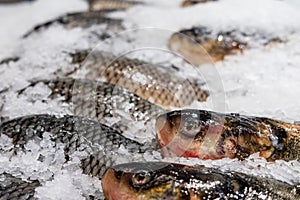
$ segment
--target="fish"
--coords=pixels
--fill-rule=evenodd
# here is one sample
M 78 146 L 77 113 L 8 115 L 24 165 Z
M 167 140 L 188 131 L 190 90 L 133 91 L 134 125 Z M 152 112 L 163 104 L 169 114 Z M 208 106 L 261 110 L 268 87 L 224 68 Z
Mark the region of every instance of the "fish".
M 20 178 L 16 177 L 11 174 L 5 172 L 0 174 L 0 199 L 3 200 L 9 200 L 20 199 L 33 200 L 38 199 L 34 197 L 36 187 L 42 186 L 38 180 L 23 180 Z
M 135 162 L 115 166 L 108 169 L 104 175 L 102 181 L 102 186 L 105 197 L 108 200 L 141 200 L 146 199 L 150 200 L 167 199 L 178 200 L 185 199 L 196 200 L 231 199 L 251 199 L 255 200 L 264 199 L 277 199 L 294 200 L 300 198 L 300 184 L 292 185 L 273 179 L 253 176 L 235 172 L 224 172 L 217 169 L 200 166 L 190 166 L 172 163 L 156 162 Z
M 0 4 L 5 4 L 16 3 L 29 2 L 36 1 L 34 0 L 0 0 Z
M 113 10 L 100 10 L 102 11 L 97 11 L 79 12 L 69 13 L 49 21 L 48 22 L 37 25 L 25 34 L 24 33 L 23 38 L 27 38 L 28 37 L 34 33 L 39 32 L 43 29 L 47 28 L 54 24 L 60 24 L 69 29 L 77 27 L 88 28 L 94 25 L 105 24 L 107 25 L 107 29 L 116 30 L 123 30 L 122 21 L 121 19 L 107 17 L 106 15 Z M 104 39 L 108 37 L 107 35 Z
M 258 153 L 260 157 L 264 158 L 271 162 L 280 159 L 288 161 L 293 160 L 300 161 L 300 125 L 288 123 L 264 117 L 258 117 L 246 116 L 235 113 L 225 114 L 204 110 L 188 109 L 169 112 L 161 115 L 156 120 L 156 127 L 157 139 L 162 150 L 162 154 L 167 157 L 172 156 L 192 157 L 202 159 L 209 159 L 236 158 L 242 160 L 253 154 Z
M 125 10 L 139 4 L 141 4 L 141 2 L 137 1 L 119 0 L 87 0 L 89 5 L 89 10 L 91 11 L 108 10 Z
M 137 132 L 148 129 L 150 125 L 154 127 L 155 120 L 158 115 L 165 112 L 167 110 L 163 108 L 143 99 L 135 94 L 118 86 L 105 82 L 88 80 L 86 79 L 62 78 L 58 78 L 56 79 L 31 81 L 30 85 L 18 91 L 19 96 L 25 93 L 28 88 L 32 88 L 38 84 L 44 84 L 52 91 L 46 99 L 53 99 L 63 97 L 63 101 L 69 104 L 69 108 L 72 114 L 92 119 L 113 127 L 122 133 L 128 130 L 132 126 L 137 125 L 137 123 L 141 124 L 141 129 L 134 130 Z M 152 136 L 155 135 L 153 130 Z
M 181 6 L 184 7 L 192 6 L 200 3 L 205 3 L 210 2 L 217 1 L 219 0 L 186 0 L 182 2 Z
M 151 152 L 154 147 L 153 143 L 140 143 L 125 137 L 114 129 L 98 122 L 77 116 L 66 115 L 61 117 L 53 115 L 43 114 L 38 115 L 32 115 L 24 116 L 6 121 L 0 124 L 0 136 L 10 138 L 12 141 L 13 146 L 9 149 L 0 149 L 0 152 L 13 152 L 12 156 L 21 151 L 26 152 L 26 144 L 30 141 L 40 142 L 44 137 L 44 133 L 49 133 L 51 140 L 55 145 L 60 144 L 64 144 L 64 154 L 66 162 L 73 159 L 73 153 L 77 151 L 86 153 L 86 157 L 81 158 L 81 164 L 80 165 L 84 174 L 91 175 L 100 179 L 108 167 L 115 165 L 119 158 L 139 159 L 143 160 L 143 153 L 147 152 Z M 119 152 L 121 145 L 126 153 Z
M 184 77 L 181 73 L 170 67 L 168 68 L 159 65 L 146 62 L 137 59 L 133 59 L 125 57 L 117 57 L 109 53 L 95 50 L 88 53 L 85 51 L 73 54 L 73 64 L 77 61 L 81 61 L 81 67 L 78 68 L 87 71 L 84 78 L 92 80 L 99 80 L 99 79 L 124 88 L 146 100 L 168 109 L 190 105 L 195 101 L 203 102 L 207 100 L 209 93 L 206 89 L 203 88 L 204 83 L 200 79 L 195 79 Z M 82 57 L 87 56 L 85 60 Z
M 195 65 L 199 66 L 208 63 L 212 63 L 223 60 L 226 56 L 231 55 L 241 54 L 246 49 L 257 44 L 260 46 L 266 46 L 277 43 L 283 43 L 283 40 L 277 37 L 271 35 L 267 35 L 263 33 L 259 33 L 245 32 L 237 30 L 226 30 L 217 32 L 207 27 L 203 26 L 198 26 L 187 29 L 183 29 L 178 32 L 173 34 L 168 41 L 168 46 L 170 50 L 180 53 L 187 61 Z

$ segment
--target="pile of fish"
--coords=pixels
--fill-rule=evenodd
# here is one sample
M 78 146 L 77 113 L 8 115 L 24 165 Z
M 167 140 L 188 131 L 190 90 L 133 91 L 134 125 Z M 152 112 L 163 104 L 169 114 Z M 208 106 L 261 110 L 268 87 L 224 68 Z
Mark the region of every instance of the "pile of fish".
M 0 124 L 0 137 L 8 139 L 12 145 L 7 148 L 0 145 L 0 153 L 9 153 L 12 158 L 27 151 L 26 147 L 30 141 L 40 144 L 48 133 L 54 145 L 63 144 L 65 163 L 76 160 L 81 154 L 79 163 L 82 173 L 99 178 L 99 186 L 102 182 L 103 194 L 107 200 L 134 199 L 138 200 L 145 199 L 286 199 L 293 200 L 300 199 L 300 183 L 292 184 L 273 179 L 201 166 L 191 166 L 165 162 L 158 160 L 150 163 L 146 156 L 159 154 L 161 158 L 178 157 L 216 160 L 226 158 L 243 160 L 256 153 L 270 162 L 281 160 L 289 161 L 294 160 L 300 161 L 300 125 L 261 117 L 244 116 L 236 113 L 226 114 L 198 109 L 185 109 L 195 102 L 204 102 L 211 98 L 203 80 L 183 76 L 181 70 L 124 56 L 116 57 L 113 52 L 81 50 L 69 53 L 74 70 L 61 74 L 56 78 L 29 80 L 29 84 L 16 92 L 18 98 L 25 98 L 40 85 L 49 89 L 50 94 L 46 95 L 40 94 L 29 98 L 31 102 L 39 101 L 43 102 L 58 101 L 65 105 L 68 111 L 65 115 L 35 114 L 4 120 Z M 247 33 L 237 30 L 228 30 L 217 32 L 207 27 L 199 26 L 180 31 L 172 35 L 166 44 L 171 50 L 176 51 L 193 64 L 198 66 L 211 61 L 218 62 L 228 55 L 241 53 L 252 46 L 247 38 L 257 41 L 257 45 L 265 46 L 282 40 L 275 36 L 266 36 L 261 33 Z M 125 10 L 132 7 L 147 4 L 137 1 L 115 0 L 88 0 L 89 10 L 84 12 L 70 13 L 36 26 L 24 35 L 24 39 L 40 33 L 55 24 L 59 24 L 68 29 L 79 27 L 85 29 L 98 24 L 105 24 L 109 30 L 124 30 L 121 19 L 112 18 L 108 15 L 115 11 Z M 1 170 L 0 181 L 0 199 L 35 199 L 35 189 L 46 183 L 37 179 L 25 179 Z M 18 62 L 20 58 L 9 58 L 0 62 L 1 66 L 11 62 Z M 182 6 L 187 6 L 208 1 L 185 1 Z M 81 78 L 73 76 L 79 71 L 87 72 Z M 92 199 L 102 198 L 95 194 L 85 198 Z M 41 154 L 38 159 L 42 163 L 46 155 Z M 0 3 L 17 3 L 9 0 Z M 103 34 L 103 40 L 111 36 Z M 119 159 L 131 161 L 130 163 L 123 162 Z M 143 77 L 142 82 L 138 77 Z

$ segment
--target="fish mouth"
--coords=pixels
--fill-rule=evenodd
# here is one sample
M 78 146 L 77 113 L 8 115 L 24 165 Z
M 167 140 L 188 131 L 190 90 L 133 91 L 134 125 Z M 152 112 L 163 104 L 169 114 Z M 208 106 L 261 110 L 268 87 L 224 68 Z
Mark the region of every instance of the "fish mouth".
M 179 142 L 174 141 L 164 146 L 163 146 L 161 150 L 164 157 L 174 157 L 197 158 L 206 160 L 210 159 L 211 160 L 221 159 L 225 157 L 226 157 L 225 152 L 223 145 L 223 144 L 220 139 L 217 134 L 205 138 L 205 142 L 197 144 L 196 142 L 192 141 L 190 145 L 185 145 Z

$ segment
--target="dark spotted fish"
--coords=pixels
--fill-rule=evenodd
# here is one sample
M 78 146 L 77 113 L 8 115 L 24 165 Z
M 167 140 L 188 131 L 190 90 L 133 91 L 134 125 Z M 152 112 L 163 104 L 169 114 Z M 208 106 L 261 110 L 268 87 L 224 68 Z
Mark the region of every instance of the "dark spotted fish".
M 264 45 L 268 45 L 274 43 L 282 42 L 282 40 L 276 37 L 268 36 L 262 34 L 256 33 L 248 33 L 235 30 L 215 32 L 209 28 L 200 26 L 189 29 L 182 30 L 172 35 L 168 42 L 168 47 L 172 50 L 178 52 L 184 56 L 184 58 L 193 64 L 198 65 L 223 60 L 226 55 L 230 55 L 240 53 L 245 49 L 253 45 L 248 41 L 251 39 L 256 43 Z
M 0 174 L 0 199 L 3 200 L 13 200 L 18 199 L 35 200 L 34 193 L 35 195 L 35 189 L 40 186 L 40 182 L 37 180 L 23 180 L 12 175 L 7 173 L 4 173 Z
M 211 2 L 214 1 L 219 1 L 217 0 L 187 0 L 183 1 L 183 2 L 181 6 L 184 7 L 186 7 L 194 5 L 201 3 Z
M 80 161 L 83 172 L 101 178 L 107 167 L 114 165 L 119 158 L 138 159 L 139 154 L 142 158 L 142 153 L 152 150 L 153 146 L 147 143 L 142 144 L 124 137 L 120 133 L 113 129 L 100 123 L 80 117 L 70 116 L 59 117 L 44 114 L 46 115 L 38 115 L 26 116 L 14 119 L 4 122 L 0 125 L 0 136 L 5 136 L 12 139 L 12 142 L 14 146 L 12 150 L 16 153 L 20 150 L 25 150 L 25 145 L 30 139 L 38 142 L 43 139 L 44 133 L 48 133 L 51 134 L 51 139 L 56 145 L 60 143 L 65 145 L 64 149 L 66 161 L 71 160 L 72 159 L 72 155 L 75 151 L 86 152 L 88 156 Z M 118 152 L 121 146 L 127 153 Z
M 260 156 L 265 158 L 269 161 L 273 161 L 279 159 L 288 160 L 300 160 L 300 126 L 262 117 L 252 117 L 235 114 L 222 114 L 214 112 L 201 110 L 179 110 L 164 114 L 158 117 L 156 122 L 157 136 L 165 156 L 170 156 L 174 155 L 188 157 L 196 157 L 202 159 L 209 159 L 234 158 L 243 159 L 255 153 L 259 153 Z
M 223 172 L 216 169 L 199 166 L 186 166 L 178 164 L 151 162 L 145 163 L 131 163 L 115 166 L 107 170 L 102 180 L 102 185 L 105 196 L 107 200 L 153 200 L 166 199 L 179 200 L 183 199 L 196 200 L 231 200 L 235 199 L 244 200 L 255 200 L 276 199 L 293 200 L 300 199 L 300 185 L 291 185 L 272 179 L 256 177 L 236 172 Z
M 54 24 L 61 24 L 67 28 L 72 28 L 77 27 L 88 28 L 94 25 L 105 24 L 107 25 L 108 29 L 114 29 L 114 28 L 119 30 L 123 29 L 122 24 L 122 20 L 120 19 L 116 19 L 107 17 L 106 14 L 112 10 L 108 10 L 106 11 L 94 11 L 84 12 L 70 13 L 52 20 L 42 24 L 36 26 L 31 30 L 23 36 L 25 38 L 32 34 L 48 27 Z
M 114 127 L 120 131 L 124 131 L 128 129 L 128 127 L 141 123 L 142 128 L 147 129 L 146 124 L 152 121 L 154 127 L 154 121 L 158 115 L 166 111 L 160 107 L 153 104 L 146 100 L 145 100 L 123 88 L 104 82 L 79 79 L 65 78 L 61 78 L 59 79 L 34 81 L 27 87 L 19 91 L 19 94 L 23 94 L 27 88 L 32 87 L 38 84 L 44 84 L 50 88 L 51 92 L 48 98 L 52 99 L 54 98 L 63 97 L 65 102 L 69 103 L 71 112 L 75 115 L 87 117 L 109 125 Z M 113 117 L 114 122 L 111 122 Z
M 118 0 L 87 0 L 89 4 L 89 8 L 91 11 L 108 10 L 125 10 L 139 4 L 141 4 L 141 2 L 136 1 Z
M 205 101 L 209 95 L 207 91 L 203 89 L 203 83 L 198 80 L 186 78 L 180 73 L 174 69 L 152 64 L 136 59 L 132 59 L 125 57 L 117 57 L 105 52 L 93 51 L 88 54 L 87 51 L 79 52 L 73 55 L 73 62 L 83 60 L 84 55 L 88 56 L 81 65 L 81 69 L 87 70 L 86 79 L 96 80 L 103 79 L 112 84 L 125 88 L 131 92 L 158 105 L 159 105 L 169 108 L 173 106 L 176 107 L 182 107 L 190 104 L 195 101 Z

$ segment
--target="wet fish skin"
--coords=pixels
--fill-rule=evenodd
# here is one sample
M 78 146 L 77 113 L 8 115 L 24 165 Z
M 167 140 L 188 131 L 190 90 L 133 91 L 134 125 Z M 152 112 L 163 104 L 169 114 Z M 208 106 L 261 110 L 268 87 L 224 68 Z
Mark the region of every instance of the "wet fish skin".
M 208 28 L 200 26 L 201 27 L 194 27 L 190 29 L 185 29 L 178 32 L 172 35 L 168 42 L 168 47 L 172 50 L 176 51 L 182 54 L 189 61 L 196 65 L 200 65 L 206 63 L 214 62 L 218 61 L 223 60 L 225 56 L 231 54 L 235 54 L 242 51 L 248 45 L 234 37 L 234 32 L 229 32 L 214 34 L 213 31 Z
M 19 95 L 25 92 L 27 88 L 32 87 L 40 83 L 42 83 L 49 87 L 51 91 L 49 98 L 53 99 L 62 96 L 67 103 L 72 103 L 72 110 L 74 115 L 87 117 L 106 124 L 112 124 L 108 122 L 110 118 L 122 118 L 117 122 L 112 126 L 122 132 L 129 128 L 125 126 L 129 123 L 141 122 L 145 124 L 149 123 L 150 120 L 155 119 L 158 114 L 165 112 L 165 109 L 155 105 L 148 101 L 143 99 L 136 95 L 118 86 L 113 85 L 109 83 L 98 81 L 94 81 L 82 79 L 64 78 L 57 78 L 59 79 L 47 80 L 40 80 L 34 81 L 27 87 L 19 91 Z M 119 112 L 126 113 L 130 116 L 120 116 Z
M 33 200 L 37 199 L 34 197 L 35 191 L 35 189 L 40 186 L 41 186 L 40 182 L 37 180 L 23 180 L 12 175 L 4 172 L 5 173 L 0 174 L 0 199 L 3 200 L 9 200 L 20 199 Z
M 40 24 L 36 26 L 31 30 L 26 33 L 22 38 L 26 38 L 32 34 L 50 26 L 56 23 L 61 24 L 68 28 L 73 28 L 77 27 L 88 28 L 94 25 L 101 24 L 105 24 L 111 29 L 115 28 L 119 30 L 123 30 L 122 23 L 121 25 L 122 21 L 121 19 L 116 19 L 107 17 L 106 14 L 113 11 L 113 10 L 105 10 L 100 11 L 96 11 L 82 12 L 70 13 L 65 15 L 49 21 L 45 23 Z
M 149 63 L 136 59 L 132 59 L 125 57 L 117 57 L 108 53 L 94 50 L 87 55 L 87 51 L 79 52 L 73 55 L 73 62 L 83 60 L 83 56 L 86 55 L 87 57 L 80 67 L 88 71 L 85 78 L 95 80 L 103 79 L 112 84 L 125 88 L 131 92 L 136 94 L 142 98 L 169 109 L 171 107 L 180 107 L 189 105 L 195 101 L 206 101 L 209 95 L 209 92 L 203 88 L 204 83 L 199 80 L 185 78 L 175 70 L 171 68 L 166 69 L 165 67 Z
M 181 30 L 177 33 L 174 33 L 170 38 L 168 42 L 168 47 L 172 50 L 178 52 L 184 56 L 189 62 L 198 66 L 207 63 L 216 62 L 224 59 L 226 55 L 231 55 L 239 53 L 243 53 L 244 50 L 252 46 L 251 41 L 249 44 L 249 38 L 262 46 L 266 46 L 275 43 L 279 43 L 284 41 L 279 38 L 269 35 L 262 33 L 258 33 L 246 32 L 235 30 L 229 30 L 225 31 L 215 32 L 211 29 L 207 27 L 201 26 Z
M 213 199 L 226 199 L 230 200 L 237 199 L 251 199 L 255 200 L 264 199 L 277 199 L 294 200 L 300 198 L 300 185 L 291 185 L 272 179 L 256 177 L 236 172 L 225 172 L 215 169 L 202 166 L 187 166 L 178 164 L 155 162 L 147 162 L 145 163 L 132 163 L 117 165 L 107 170 L 102 180 L 102 186 L 106 200 L 135 200 L 150 199 L 148 200 L 169 199 L 177 200 L 184 199 L 206 200 Z
M 243 159 L 248 157 L 252 154 L 257 153 L 269 161 L 273 161 L 279 159 L 288 160 L 300 160 L 300 126 L 262 117 L 253 117 L 236 114 L 225 114 L 202 110 L 187 109 L 175 111 L 163 114 L 158 117 L 156 121 L 157 138 L 159 141 L 162 151 L 165 156 L 175 156 L 194 157 L 202 159 L 209 159 L 234 158 Z
M 77 150 L 86 152 L 90 155 L 82 161 L 82 166 L 83 172 L 101 178 L 107 167 L 114 165 L 116 161 L 118 154 L 112 155 L 113 152 L 118 152 L 121 145 L 127 150 L 129 154 L 141 154 L 153 148 L 153 146 L 149 144 L 142 144 L 124 137 L 120 133 L 113 129 L 98 122 L 80 117 L 72 116 L 56 117 L 56 116 L 44 114 L 45 115 L 36 115 L 20 117 L 4 122 L 0 126 L 0 136 L 5 135 L 12 139 L 14 146 L 12 150 L 17 153 L 19 148 L 25 150 L 25 144 L 30 140 L 38 141 L 43 139 L 43 134 L 46 132 L 51 134 L 51 140 L 55 142 L 55 144 L 60 143 L 65 144 L 64 152 L 67 162 L 70 158 L 71 154 Z

